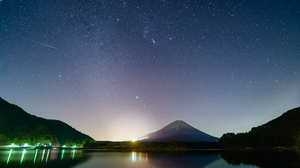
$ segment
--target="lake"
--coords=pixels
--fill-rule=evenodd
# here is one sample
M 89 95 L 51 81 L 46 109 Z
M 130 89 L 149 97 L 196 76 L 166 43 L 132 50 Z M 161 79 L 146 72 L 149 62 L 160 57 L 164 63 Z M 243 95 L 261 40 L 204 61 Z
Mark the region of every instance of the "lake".
M 249 151 L 241 151 L 235 152 L 231 151 L 209 150 L 166 150 L 144 151 L 128 151 L 106 150 L 79 150 L 81 149 L 71 150 L 37 149 L 36 150 L 22 149 L 12 149 L 10 150 L 0 150 L 0 168 L 5 167 L 9 168 L 16 167 L 24 168 L 31 167 L 38 167 L 42 168 L 51 167 L 59 168 L 62 167 L 66 168 L 70 167 L 83 168 L 96 168 L 100 167 L 111 168 L 116 168 L 120 167 L 125 168 L 184 168 L 220 168 L 237 168 L 241 167 L 245 168 L 264 167 L 299 167 L 300 159 L 298 152 L 271 152 Z

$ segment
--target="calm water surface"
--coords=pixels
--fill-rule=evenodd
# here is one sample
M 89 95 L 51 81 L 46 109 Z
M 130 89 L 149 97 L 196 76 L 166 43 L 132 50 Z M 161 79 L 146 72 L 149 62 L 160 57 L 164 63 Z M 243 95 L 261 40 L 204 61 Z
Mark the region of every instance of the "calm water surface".
M 5 167 L 9 168 L 16 167 L 39 167 L 43 168 L 48 167 L 53 167 L 58 168 L 62 167 L 66 168 L 70 167 L 83 168 L 96 168 L 100 167 L 111 168 L 116 168 L 120 167 L 125 168 L 192 168 L 234 168 L 266 167 L 274 165 L 278 167 L 298 167 L 299 154 L 288 155 L 285 153 L 278 153 L 280 156 L 270 156 L 269 160 L 274 160 L 274 158 L 279 157 L 283 159 L 281 161 L 277 159 L 280 163 L 267 163 L 269 159 L 263 158 L 252 152 L 240 153 L 236 153 L 220 151 L 185 150 L 173 151 L 161 150 L 163 151 L 126 151 L 104 150 L 55 150 L 41 149 L 37 150 L 19 149 L 15 149 L 11 150 L 0 150 L 0 168 Z M 286 161 L 285 157 L 292 158 L 285 163 L 281 163 Z M 258 160 L 265 160 L 262 163 Z M 255 159 L 256 155 L 260 158 Z

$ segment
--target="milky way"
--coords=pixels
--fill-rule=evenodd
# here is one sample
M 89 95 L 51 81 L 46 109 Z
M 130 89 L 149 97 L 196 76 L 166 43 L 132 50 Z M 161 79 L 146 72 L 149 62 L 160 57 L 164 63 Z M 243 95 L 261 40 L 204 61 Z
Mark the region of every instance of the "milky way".
M 139 137 L 159 129 L 175 120 L 181 120 L 204 132 L 218 137 L 227 132 L 244 132 L 277 117 L 287 110 L 300 106 L 300 4 L 298 0 L 284 1 L 276 0 L 268 1 L 262 0 L 202 1 L 134 0 L 130 1 L 72 0 L 59 1 L 53 0 L 1 0 L 0 5 L 0 96 L 11 103 L 16 104 L 31 114 L 50 119 L 59 119 L 98 140 L 127 140 Z

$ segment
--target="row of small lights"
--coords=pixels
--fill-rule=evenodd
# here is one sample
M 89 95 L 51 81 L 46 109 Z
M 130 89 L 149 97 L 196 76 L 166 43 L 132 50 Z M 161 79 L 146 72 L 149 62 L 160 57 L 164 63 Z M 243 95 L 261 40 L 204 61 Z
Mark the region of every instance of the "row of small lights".
M 28 145 L 28 143 L 26 143 L 22 146 L 16 145 L 13 143 L 11 145 L 3 146 L 6 147 L 34 147 L 32 146 Z M 70 148 L 80 148 L 75 145 Z M 42 146 L 46 147 L 47 145 L 47 144 L 42 144 L 41 146 Z M 67 146 L 65 145 L 63 145 L 62 148 L 67 148 Z M 40 144 L 39 142 L 35 147 L 40 146 Z M 53 144 L 49 143 L 48 145 L 51 146 Z

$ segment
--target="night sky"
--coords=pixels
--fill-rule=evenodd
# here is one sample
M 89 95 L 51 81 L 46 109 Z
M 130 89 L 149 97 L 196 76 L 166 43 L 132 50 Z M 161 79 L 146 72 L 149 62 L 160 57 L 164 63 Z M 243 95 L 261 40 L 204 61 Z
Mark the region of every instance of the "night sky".
M 73 127 L 97 140 L 130 140 L 157 130 L 176 120 L 182 120 L 194 127 L 211 135 L 219 137 L 228 132 L 244 132 L 273 119 L 290 109 L 300 106 L 300 0 L 210 0 L 177 1 L 167 0 L 38 0 L 0 0 L 0 97 L 11 103 L 18 105 L 31 114 L 49 119 L 57 119 L 65 122 Z

